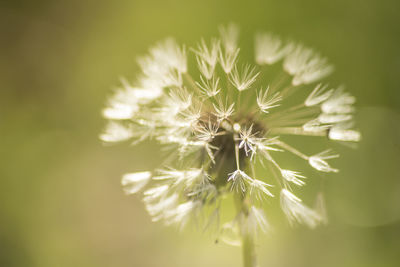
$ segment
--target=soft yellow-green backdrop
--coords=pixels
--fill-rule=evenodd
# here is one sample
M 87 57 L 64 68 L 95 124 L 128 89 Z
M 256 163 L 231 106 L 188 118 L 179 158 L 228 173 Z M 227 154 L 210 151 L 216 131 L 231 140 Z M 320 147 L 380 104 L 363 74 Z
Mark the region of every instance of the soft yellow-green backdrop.
M 162 266 L 166 267 L 241 266 L 240 249 L 215 243 L 209 236 L 191 228 L 182 232 L 151 222 L 139 198 L 124 196 L 120 187 L 120 176 L 126 172 L 155 168 L 161 161 L 154 144 L 146 143 L 133 147 L 123 145 L 103 146 L 97 137 L 104 123 L 100 111 L 112 87 L 118 84 L 120 76 L 134 77 L 136 70 L 135 57 L 145 52 L 149 45 L 167 36 L 175 36 L 179 41 L 194 45 L 200 36 L 209 37 L 216 34 L 218 24 L 234 21 L 242 28 L 242 39 L 250 45 L 253 33 L 258 30 L 268 30 L 306 43 L 327 55 L 337 68 L 331 80 L 345 83 L 358 100 L 358 126 L 363 133 L 363 140 L 356 150 L 338 147 L 343 156 L 335 165 L 342 170 L 339 174 L 326 177 L 326 194 L 330 224 L 313 231 L 300 227 L 292 229 L 283 223 L 259 241 L 260 266 L 289 266 L 400 267 L 400 56 L 400 5 L 398 0 L 304 0 L 300 1 L 272 0 L 221 1 L 215 0 L 191 1 L 186 0 L 100 1 L 91 0 L 49 1 L 8 0 L 0 4 L 0 267 L 89 267 Z

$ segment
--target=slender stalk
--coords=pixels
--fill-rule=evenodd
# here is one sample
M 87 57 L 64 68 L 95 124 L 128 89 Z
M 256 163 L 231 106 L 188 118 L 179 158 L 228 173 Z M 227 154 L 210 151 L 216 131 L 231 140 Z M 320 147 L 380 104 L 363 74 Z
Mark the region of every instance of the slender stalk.
M 252 235 L 248 233 L 242 233 L 242 248 L 243 262 L 243 266 L 246 267 L 256 267 L 257 265 L 257 261 L 256 263 L 257 258 L 255 246 L 254 241 L 254 239 Z
M 242 242 L 242 251 L 243 263 L 243 267 L 257 267 L 257 257 L 255 244 L 254 240 L 254 236 L 245 227 L 240 229 L 240 231 Z M 237 211 L 245 216 L 244 221 L 245 224 L 248 223 L 248 215 L 249 213 L 248 200 L 245 195 L 240 194 L 236 194 L 235 201 Z

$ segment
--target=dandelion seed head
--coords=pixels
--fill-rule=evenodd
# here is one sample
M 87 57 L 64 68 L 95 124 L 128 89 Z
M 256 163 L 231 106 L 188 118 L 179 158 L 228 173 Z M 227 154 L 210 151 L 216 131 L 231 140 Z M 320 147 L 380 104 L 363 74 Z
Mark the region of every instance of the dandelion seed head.
M 207 229 L 217 227 L 219 233 L 227 232 L 231 234 L 242 231 L 254 234 L 259 231 L 268 231 L 269 225 L 265 215 L 268 210 L 268 199 L 279 195 L 281 208 L 291 225 L 298 223 L 313 227 L 324 221 L 326 216 L 304 204 L 298 191 L 305 186 L 306 176 L 313 180 L 313 173 L 306 173 L 309 166 L 317 172 L 338 173 L 334 160 L 338 155 L 329 149 L 303 151 L 288 136 L 308 137 L 315 142 L 322 140 L 348 142 L 358 142 L 362 136 L 353 126 L 355 97 L 350 94 L 341 86 L 328 85 L 325 79 L 334 69 L 326 58 L 302 44 L 285 41 L 277 36 L 269 33 L 260 33 L 255 36 L 255 62 L 246 62 L 241 56 L 239 28 L 231 24 L 219 28 L 220 36 L 209 40 L 203 39 L 192 47 L 181 45 L 171 37 L 151 46 L 147 55 L 139 57 L 138 61 L 141 71 L 135 81 L 131 83 L 122 78 L 120 86 L 108 100 L 102 114 L 108 122 L 99 137 L 103 142 L 112 143 L 125 141 L 134 144 L 149 139 L 159 142 L 170 155 L 161 169 L 125 174 L 122 179 L 123 190 L 128 194 L 143 192 L 143 201 L 153 221 L 163 221 L 166 225 L 175 224 L 182 227 L 190 221 L 203 222 Z M 231 221 L 219 223 L 225 211 L 221 206 L 230 196 L 241 203 Z M 295 170 L 282 159 L 287 154 L 294 155 L 305 169 Z M 282 73 L 269 72 L 271 68 L 262 65 L 272 65 Z

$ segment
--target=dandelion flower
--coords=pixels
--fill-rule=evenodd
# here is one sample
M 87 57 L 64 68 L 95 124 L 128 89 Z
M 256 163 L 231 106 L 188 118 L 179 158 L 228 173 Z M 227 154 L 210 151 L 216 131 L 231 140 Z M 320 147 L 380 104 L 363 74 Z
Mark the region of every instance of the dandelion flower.
M 341 86 L 336 88 L 323 81 L 334 69 L 328 60 L 304 45 L 285 41 L 269 33 L 256 34 L 254 63 L 241 58 L 239 43 L 239 29 L 233 24 L 219 29 L 220 36 L 207 41 L 203 39 L 196 45 L 188 49 L 170 37 L 149 48 L 149 53 L 138 59 L 141 72 L 133 85 L 124 80 L 121 85 L 109 99 L 102 113 L 108 123 L 100 137 L 106 143 L 126 142 L 137 143 L 150 138 L 169 149 L 171 156 L 162 169 L 148 172 L 129 173 L 123 176 L 122 184 L 126 193 L 131 194 L 143 191 L 143 201 L 153 221 L 162 221 L 167 225 L 176 224 L 182 227 L 192 220 L 204 223 L 206 229 L 218 229 L 221 240 L 233 240 L 223 236 L 223 232 L 236 233 L 242 237 L 241 242 L 230 242 L 243 245 L 245 261 L 255 267 L 252 251 L 256 231 L 268 231 L 270 226 L 267 219 L 269 199 L 279 195 L 281 208 L 290 224 L 301 223 L 313 228 L 323 221 L 324 216 L 308 206 L 298 197 L 307 177 L 313 178 L 312 170 L 321 172 L 334 173 L 339 172 L 331 161 L 339 156 L 325 146 L 317 151 L 310 150 L 301 151 L 288 135 L 308 136 L 315 142 L 322 140 L 346 142 L 360 141 L 361 134 L 352 128 L 355 98 Z M 303 170 L 294 170 L 281 156 L 290 154 L 303 163 Z M 235 214 L 225 215 L 221 203 L 233 200 L 236 206 Z

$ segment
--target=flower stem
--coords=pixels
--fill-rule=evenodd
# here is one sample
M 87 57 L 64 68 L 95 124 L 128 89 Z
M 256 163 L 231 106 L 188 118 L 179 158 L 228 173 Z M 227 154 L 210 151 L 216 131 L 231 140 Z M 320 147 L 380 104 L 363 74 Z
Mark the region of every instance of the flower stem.
M 255 245 L 253 233 L 248 231 L 247 227 L 242 227 L 240 231 L 242 242 L 242 247 L 243 267 L 257 267 L 257 258 Z M 248 203 L 245 196 L 237 194 L 235 198 L 236 209 L 245 217 L 243 223 L 246 224 L 248 223 L 248 216 L 249 212 Z
M 243 261 L 244 267 L 256 267 L 257 265 L 257 261 L 256 263 L 257 258 L 256 253 L 254 241 L 254 239 L 251 234 L 242 233 L 242 245 Z

